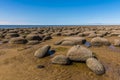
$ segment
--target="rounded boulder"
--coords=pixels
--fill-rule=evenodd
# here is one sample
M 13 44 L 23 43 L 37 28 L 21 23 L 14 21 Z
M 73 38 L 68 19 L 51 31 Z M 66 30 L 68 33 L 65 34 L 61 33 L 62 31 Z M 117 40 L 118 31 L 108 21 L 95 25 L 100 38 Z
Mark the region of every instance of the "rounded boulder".
M 16 44 L 26 44 L 28 41 L 25 39 L 21 37 L 17 37 L 15 38 L 11 38 L 9 42 L 9 43 Z
M 39 48 L 36 52 L 35 50 L 34 56 L 40 58 L 42 58 L 47 55 L 48 51 L 49 51 L 50 47 L 49 45 L 46 45 L 41 48 Z
M 65 65 L 70 63 L 69 59 L 65 56 L 63 55 L 58 55 L 52 58 L 52 63 L 54 64 L 58 64 Z
M 86 61 L 86 63 L 87 67 L 95 73 L 99 75 L 106 73 L 105 72 L 105 68 L 104 67 L 97 59 L 93 58 L 88 58 Z
M 88 58 L 93 57 L 92 51 L 91 51 L 88 49 L 79 45 L 75 45 L 77 46 L 74 46 L 70 49 L 69 50 L 67 54 L 67 56 L 70 60 L 75 61 L 86 61 Z

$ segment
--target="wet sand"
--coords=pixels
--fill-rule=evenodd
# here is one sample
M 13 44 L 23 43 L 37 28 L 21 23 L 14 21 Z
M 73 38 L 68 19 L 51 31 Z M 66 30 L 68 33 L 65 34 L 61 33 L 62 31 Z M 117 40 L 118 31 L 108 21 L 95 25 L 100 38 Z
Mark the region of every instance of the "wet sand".
M 75 62 L 74 62 L 70 65 L 59 65 L 53 64 L 51 63 L 51 59 L 56 55 L 61 54 L 66 55 L 68 51 L 72 46 L 68 46 L 54 45 L 55 42 L 69 36 L 52 36 L 52 39 L 44 41 L 40 43 L 35 45 L 21 44 L 12 44 L 8 43 L 0 44 L 0 80 L 120 80 L 120 53 L 118 52 L 116 52 L 110 49 L 109 46 L 105 46 L 97 47 L 93 46 L 88 48 L 89 49 L 92 51 L 101 62 L 104 66 L 106 71 L 105 74 L 101 75 L 97 75 L 88 68 L 85 63 Z M 49 56 L 39 59 L 35 57 L 34 56 L 35 51 L 46 44 L 51 46 L 52 49 L 55 50 L 55 54 L 51 56 Z M 104 38 L 108 39 L 112 44 L 115 38 L 116 39 L 120 39 L 120 38 L 116 36 L 112 36 L 108 37 L 109 36 L 104 36 Z M 85 37 L 88 42 L 90 42 L 92 38 Z M 38 65 L 42 65 L 45 67 L 41 69 L 37 67 Z M 115 47 L 118 49 L 120 49 L 120 47 Z M 82 46 L 84 46 L 83 44 Z M 2 38 L 1 39 L 2 41 Z

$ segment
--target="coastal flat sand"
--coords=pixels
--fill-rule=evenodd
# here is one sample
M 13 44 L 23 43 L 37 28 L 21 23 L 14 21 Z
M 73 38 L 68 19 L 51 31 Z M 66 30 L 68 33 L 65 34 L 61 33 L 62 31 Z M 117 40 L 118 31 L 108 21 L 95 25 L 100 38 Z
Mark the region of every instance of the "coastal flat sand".
M 89 69 L 87 67 L 85 63 L 74 62 L 70 65 L 57 65 L 51 64 L 51 58 L 56 55 L 58 54 L 62 54 L 66 55 L 67 52 L 70 47 L 66 46 L 57 46 L 53 45 L 55 41 L 56 41 L 61 39 L 65 37 L 53 37 L 53 39 L 43 42 L 39 44 L 30 46 L 31 45 L 22 45 L 8 44 L 10 43 L 0 45 L 0 80 L 120 80 L 120 54 L 119 52 L 115 52 L 109 49 L 109 47 L 104 47 L 106 46 L 100 47 L 90 47 L 89 49 L 93 51 L 97 57 L 102 63 L 105 67 L 106 71 L 106 73 L 102 75 L 97 75 L 94 73 Z M 53 56 L 49 56 L 41 59 L 37 59 L 37 58 L 33 56 L 34 52 L 39 48 L 46 44 L 50 45 L 52 48 L 52 49 L 56 51 L 54 55 Z M 112 40 L 116 37 L 105 37 L 112 42 Z M 36 67 L 39 65 L 44 65 L 45 67 L 40 69 Z M 92 39 L 90 38 L 86 39 L 89 41 Z

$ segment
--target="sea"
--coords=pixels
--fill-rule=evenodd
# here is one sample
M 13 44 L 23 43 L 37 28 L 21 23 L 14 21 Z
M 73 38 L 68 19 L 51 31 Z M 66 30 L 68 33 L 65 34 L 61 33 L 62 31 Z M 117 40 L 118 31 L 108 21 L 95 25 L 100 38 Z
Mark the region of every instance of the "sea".
M 0 25 L 0 29 L 4 29 L 15 28 L 33 28 L 46 27 L 65 27 L 72 26 L 73 27 L 80 26 L 84 27 L 85 26 L 119 26 L 117 25 Z
M 3 29 L 16 28 L 32 28 L 45 27 L 58 27 L 71 26 L 79 26 L 77 25 L 0 25 L 0 28 Z

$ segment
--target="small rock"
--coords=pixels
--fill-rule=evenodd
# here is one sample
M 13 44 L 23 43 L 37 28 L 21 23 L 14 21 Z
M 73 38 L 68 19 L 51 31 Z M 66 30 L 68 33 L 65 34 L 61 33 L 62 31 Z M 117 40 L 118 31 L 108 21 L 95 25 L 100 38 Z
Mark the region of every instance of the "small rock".
M 39 69 L 44 68 L 46 67 L 43 65 L 38 65 L 37 68 L 41 68 Z

